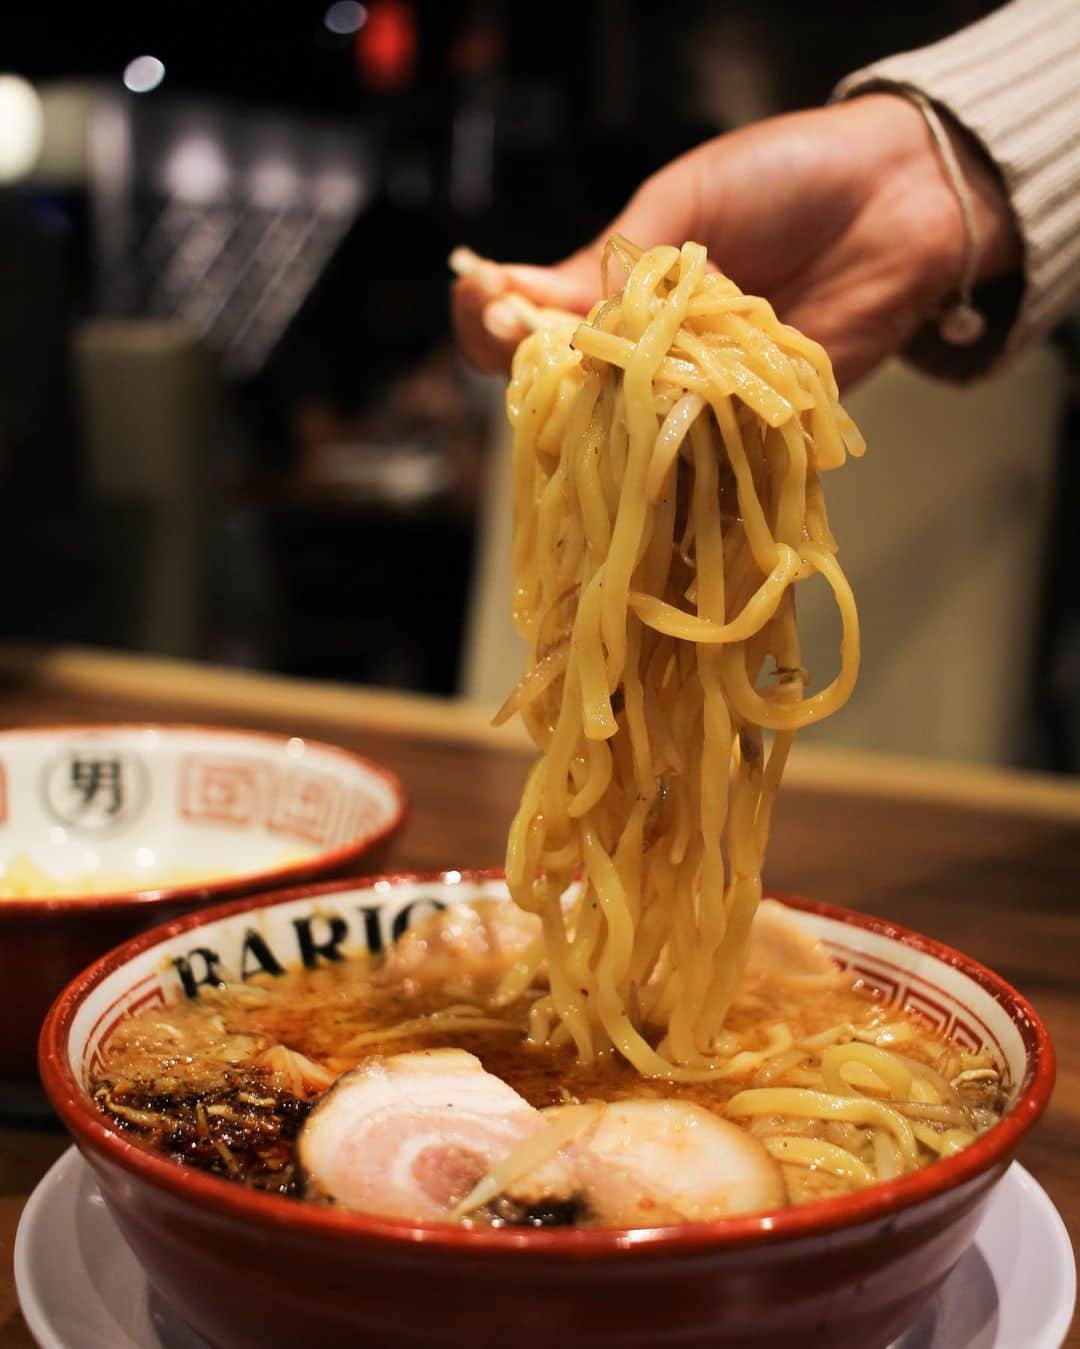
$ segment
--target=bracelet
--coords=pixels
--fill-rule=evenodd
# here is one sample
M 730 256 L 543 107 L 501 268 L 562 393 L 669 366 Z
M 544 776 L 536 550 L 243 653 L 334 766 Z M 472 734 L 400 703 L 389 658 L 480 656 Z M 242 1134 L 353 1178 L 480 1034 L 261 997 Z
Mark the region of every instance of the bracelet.
M 897 85 L 895 91 L 908 99 L 921 112 L 941 159 L 943 169 L 958 200 L 965 230 L 965 252 L 956 301 L 950 304 L 940 316 L 938 327 L 941 338 L 952 346 L 969 346 L 977 342 L 986 331 L 986 319 L 972 304 L 972 294 L 978 259 L 978 242 L 972 193 L 966 181 L 945 127 L 935 107 L 920 91 L 910 86 Z

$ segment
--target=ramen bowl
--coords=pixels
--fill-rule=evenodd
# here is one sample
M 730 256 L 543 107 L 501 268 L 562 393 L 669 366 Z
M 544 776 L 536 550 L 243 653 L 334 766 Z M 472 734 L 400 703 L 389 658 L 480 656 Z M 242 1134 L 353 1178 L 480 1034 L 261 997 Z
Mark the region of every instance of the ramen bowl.
M 803 900 L 783 899 L 836 958 L 892 1003 L 914 1009 L 964 1046 L 988 1046 L 1015 1086 L 1003 1119 L 960 1153 L 913 1173 L 846 1196 L 777 1211 L 672 1227 L 628 1231 L 475 1229 L 366 1216 L 256 1192 L 152 1153 L 107 1123 L 86 1091 L 121 1020 L 142 1008 L 198 994 L 202 981 L 238 978 L 256 948 L 282 968 L 305 963 L 332 933 L 340 951 L 383 948 L 420 917 L 450 903 L 507 894 L 496 873 L 449 873 L 318 885 L 184 917 L 134 939 L 100 960 L 65 989 L 47 1017 L 40 1043 L 41 1075 L 52 1102 L 94 1171 L 107 1204 L 153 1285 L 179 1316 L 219 1349 L 270 1349 L 302 1343 L 374 1344 L 383 1349 L 551 1349 L 643 1349 L 798 1344 L 801 1349 L 882 1349 L 914 1319 L 969 1245 L 993 1187 L 1045 1105 L 1053 1082 L 1053 1054 L 1044 1027 L 1023 997 L 982 966 L 947 947 L 874 918 Z
M 0 1081 L 9 1084 L 34 1078 L 36 1039 L 47 1008 L 66 982 L 104 951 L 147 927 L 220 897 L 257 890 L 331 872 L 350 863 L 388 837 L 403 819 L 404 797 L 392 774 L 346 751 L 307 740 L 248 732 L 183 726 L 113 725 L 16 730 L 0 733 L 0 978 L 5 997 L 4 1034 L 0 1039 Z

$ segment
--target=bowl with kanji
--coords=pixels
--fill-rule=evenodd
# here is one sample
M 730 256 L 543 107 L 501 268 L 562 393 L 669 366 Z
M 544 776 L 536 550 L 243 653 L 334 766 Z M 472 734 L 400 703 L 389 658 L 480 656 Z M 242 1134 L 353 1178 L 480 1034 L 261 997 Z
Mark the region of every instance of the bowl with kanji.
M 301 737 L 192 725 L 114 724 L 29 728 L 0 732 L 0 980 L 6 995 L 5 1034 L 0 1048 L 0 1082 L 32 1081 L 36 1035 L 50 1002 L 69 979 L 108 948 L 150 926 L 215 900 L 341 871 L 373 856 L 404 819 L 405 797 L 394 774 L 352 752 Z

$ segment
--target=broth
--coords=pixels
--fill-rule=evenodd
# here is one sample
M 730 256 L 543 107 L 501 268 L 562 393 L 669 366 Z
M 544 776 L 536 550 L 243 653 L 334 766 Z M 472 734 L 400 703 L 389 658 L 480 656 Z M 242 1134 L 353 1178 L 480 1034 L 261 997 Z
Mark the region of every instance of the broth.
M 423 929 L 414 929 L 383 963 L 362 957 L 201 992 L 197 999 L 148 1010 L 122 1022 L 110 1040 L 103 1069 L 90 1085 L 99 1107 L 120 1129 L 173 1158 L 259 1189 L 295 1196 L 304 1191 L 296 1156 L 296 1137 L 313 1106 L 341 1074 L 383 1056 L 448 1047 L 466 1050 L 537 1109 L 596 1101 L 665 1100 L 686 1101 L 723 1117 L 738 1094 L 766 1086 L 822 1091 L 826 1051 L 843 1044 L 888 1050 L 911 1076 L 911 1100 L 891 1102 L 917 1132 L 918 1166 L 954 1150 L 996 1121 L 1006 1090 L 987 1052 L 974 1054 L 939 1036 L 918 1018 L 884 1005 L 870 990 L 835 973 L 795 971 L 752 962 L 727 1017 L 720 1075 L 692 1083 L 645 1079 L 618 1054 L 608 1053 L 588 1065 L 578 1062 L 572 1043 L 555 1048 L 524 1043 L 530 1006 L 544 988 L 532 984 L 510 1005 L 494 1010 L 489 1001 L 516 952 L 465 951 L 442 939 L 457 918 L 438 915 Z M 875 1158 L 883 1146 L 864 1123 L 767 1113 L 736 1120 L 759 1138 L 813 1138 L 856 1157 Z M 821 1166 L 779 1159 L 787 1199 L 792 1205 L 848 1192 L 860 1182 Z M 872 1069 L 846 1069 L 857 1099 L 891 1099 Z M 499 904 L 481 916 L 489 926 L 507 906 Z

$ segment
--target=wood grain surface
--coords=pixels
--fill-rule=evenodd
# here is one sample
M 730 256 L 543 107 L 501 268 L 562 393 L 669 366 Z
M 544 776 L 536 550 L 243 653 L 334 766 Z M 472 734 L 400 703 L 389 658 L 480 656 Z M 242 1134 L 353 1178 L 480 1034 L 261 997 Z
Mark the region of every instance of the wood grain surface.
M 1050 1027 L 1060 1060 L 1058 1082 L 1052 1106 L 1020 1156 L 1057 1204 L 1075 1244 L 1080 1217 L 1080 786 L 1022 775 L 856 755 L 806 752 L 798 761 L 776 808 L 767 885 L 889 917 L 961 948 L 993 968 L 1030 997 Z M 517 734 L 493 735 L 480 709 L 448 703 L 93 653 L 0 650 L 0 726 L 146 720 L 211 722 L 313 736 L 357 749 L 398 772 L 410 799 L 410 820 L 384 856 L 384 870 L 500 865 L 506 829 L 530 758 Z M 8 1117 L 0 1119 L 0 1349 L 21 1349 L 34 1343 L 18 1311 L 11 1274 L 11 1251 L 20 1210 L 37 1182 L 69 1141 L 56 1124 Z M 1066 1344 L 1080 1346 L 1075 1325 Z

